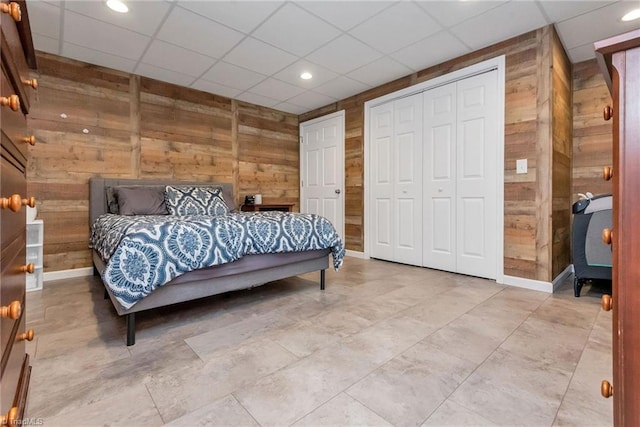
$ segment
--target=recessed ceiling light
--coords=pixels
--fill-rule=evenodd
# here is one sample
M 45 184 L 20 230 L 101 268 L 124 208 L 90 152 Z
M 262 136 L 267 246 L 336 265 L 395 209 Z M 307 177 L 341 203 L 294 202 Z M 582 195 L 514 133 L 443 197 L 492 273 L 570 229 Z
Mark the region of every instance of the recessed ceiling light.
M 312 78 L 312 74 L 308 72 L 303 72 L 300 76 L 301 79 L 308 80 Z
M 106 3 L 109 8 L 117 12 L 121 13 L 125 13 L 129 11 L 129 9 L 125 3 L 120 0 L 107 0 Z
M 631 21 L 640 18 L 640 9 L 636 9 L 627 13 L 622 17 L 622 21 Z

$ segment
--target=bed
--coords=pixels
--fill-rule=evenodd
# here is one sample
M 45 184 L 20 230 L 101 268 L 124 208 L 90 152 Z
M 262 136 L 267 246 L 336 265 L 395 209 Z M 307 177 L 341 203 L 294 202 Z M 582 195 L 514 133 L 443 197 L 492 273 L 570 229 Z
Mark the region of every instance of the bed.
M 309 216 L 292 213 L 240 213 L 234 207 L 231 184 L 174 181 L 107 178 L 90 178 L 90 223 L 92 227 L 91 247 L 95 274 L 100 275 L 105 287 L 105 297 L 111 300 L 118 314 L 126 319 L 126 346 L 135 345 L 135 313 L 231 291 L 250 288 L 277 280 L 311 272 L 319 272 L 320 290 L 325 289 L 325 271 L 329 266 L 329 255 L 333 255 L 333 265 L 337 270 L 344 255 L 344 247 L 337 233 L 333 237 L 323 217 L 313 216 L 313 225 L 304 225 Z M 218 245 L 219 235 L 224 240 L 234 241 L 232 248 L 211 246 L 199 250 L 200 258 L 166 264 L 154 258 L 156 252 L 143 252 L 147 265 L 162 265 L 157 276 L 165 276 L 166 283 L 149 285 L 145 280 L 150 280 L 148 275 L 133 276 L 132 283 L 139 279 L 143 284 L 131 283 L 130 290 L 124 290 L 121 265 L 129 250 L 125 242 L 138 245 L 151 239 L 150 246 L 166 227 L 178 230 L 182 227 L 215 230 L 207 240 L 207 245 Z M 140 209 L 127 203 L 124 194 L 141 201 L 146 191 L 153 195 L 157 189 L 180 191 L 192 187 L 205 187 L 226 202 L 231 213 L 213 216 L 205 215 L 189 215 L 179 218 L 173 215 L 154 215 L 157 207 Z M 264 250 L 276 248 L 276 243 L 267 243 L 262 232 L 274 222 L 286 220 L 290 224 L 311 226 L 309 242 L 293 242 L 298 248 L 287 247 L 292 243 L 277 243 L 277 253 L 260 253 Z M 98 230 L 127 230 L 119 243 L 114 236 L 100 239 Z M 322 224 L 323 233 L 315 233 L 318 224 Z M 121 206 L 114 205 L 120 191 Z M 119 208 L 126 215 L 116 215 Z M 133 302 L 131 295 L 138 299 Z M 127 221 L 135 221 L 133 226 Z

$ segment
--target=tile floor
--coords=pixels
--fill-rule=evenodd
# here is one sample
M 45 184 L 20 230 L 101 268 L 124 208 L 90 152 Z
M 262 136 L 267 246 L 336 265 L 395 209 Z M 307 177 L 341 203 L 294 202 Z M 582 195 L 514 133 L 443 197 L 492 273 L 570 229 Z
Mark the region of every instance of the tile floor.
M 93 277 L 46 283 L 44 290 L 27 294 L 27 327 L 35 329 L 37 338 L 28 345 L 33 367 L 28 416 L 42 419 L 46 426 L 155 426 L 252 425 L 341 426 L 348 425 L 373 426 L 450 425 L 611 426 L 612 402 L 599 396 L 600 380 L 611 378 L 611 314 L 600 310 L 601 290 L 585 287 L 581 298 L 573 298 L 570 280 L 554 295 L 499 285 L 492 281 L 380 261 L 347 258 L 341 272 L 327 272 L 327 290 L 320 292 L 317 273 L 276 282 L 269 285 L 139 314 L 136 346 L 124 345 L 124 319 L 117 316 L 109 300 L 104 300 L 101 281 Z

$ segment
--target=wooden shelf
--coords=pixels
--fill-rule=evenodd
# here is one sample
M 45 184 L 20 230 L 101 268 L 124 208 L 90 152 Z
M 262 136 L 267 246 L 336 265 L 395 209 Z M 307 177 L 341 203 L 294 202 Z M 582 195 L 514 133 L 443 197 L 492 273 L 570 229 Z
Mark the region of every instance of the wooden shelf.
M 256 204 L 250 205 L 248 204 L 242 205 L 241 210 L 247 212 L 272 211 L 278 211 L 291 212 L 294 204 L 290 203 L 271 203 L 267 204 Z

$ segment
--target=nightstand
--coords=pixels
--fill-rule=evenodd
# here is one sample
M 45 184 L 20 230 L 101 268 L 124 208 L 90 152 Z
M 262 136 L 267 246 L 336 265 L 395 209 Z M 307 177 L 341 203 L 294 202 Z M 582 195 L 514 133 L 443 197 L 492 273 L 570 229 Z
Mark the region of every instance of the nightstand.
M 293 203 L 271 203 L 267 204 L 254 204 L 252 205 L 248 204 L 242 205 L 241 210 L 247 212 L 272 211 L 276 211 L 291 212 L 294 205 Z

